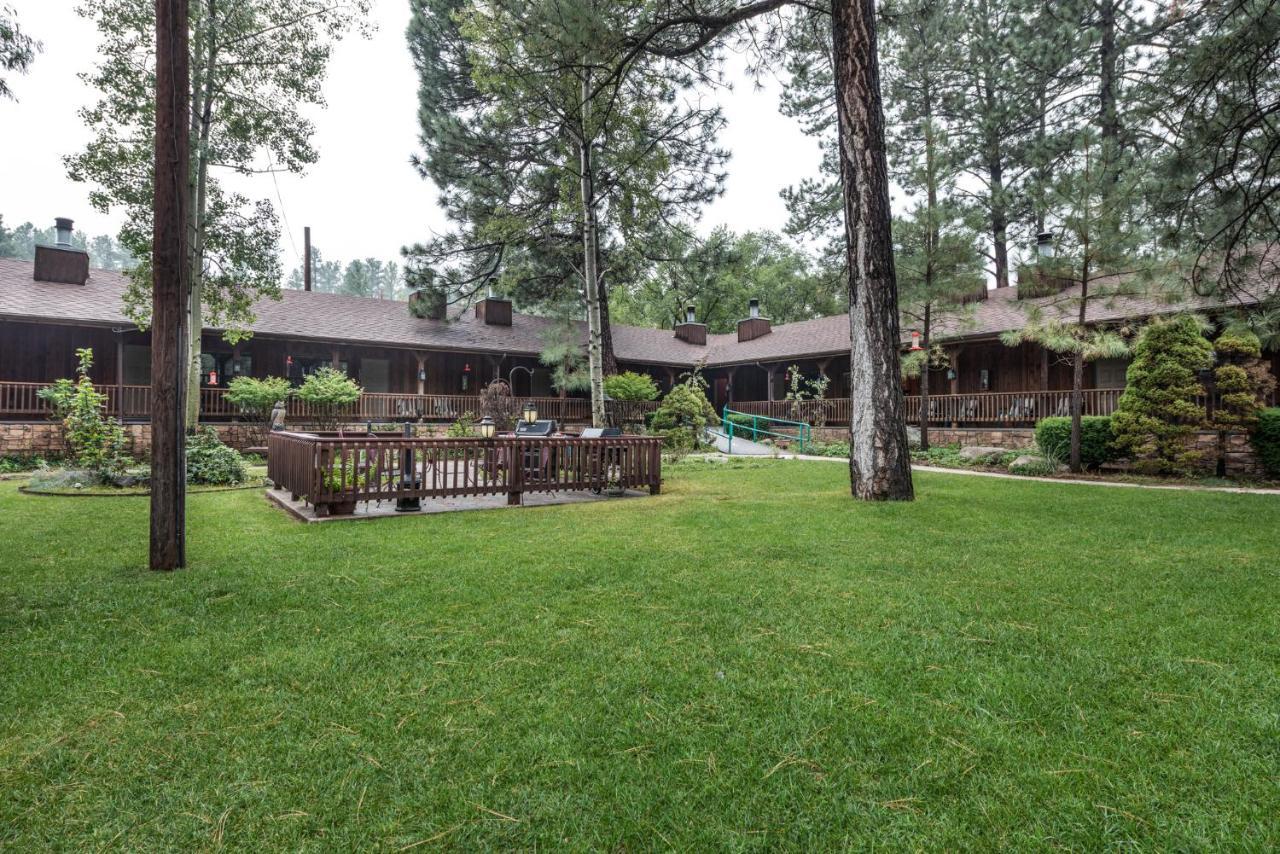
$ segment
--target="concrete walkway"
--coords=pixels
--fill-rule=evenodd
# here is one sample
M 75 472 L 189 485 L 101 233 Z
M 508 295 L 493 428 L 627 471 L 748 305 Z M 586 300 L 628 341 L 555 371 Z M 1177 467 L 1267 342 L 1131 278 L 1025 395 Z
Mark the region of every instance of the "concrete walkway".
M 921 471 L 966 476 L 996 478 L 1010 480 L 1106 487 L 1229 493 L 1280 496 L 1280 489 L 1267 488 L 1199 486 L 1183 484 L 1151 484 L 1089 479 L 1044 477 L 1017 475 L 1001 472 L 971 470 L 913 464 L 913 471 Z M 847 458 L 783 453 L 777 455 L 777 459 L 847 463 Z M 738 440 L 734 439 L 735 451 Z
M 732 443 L 732 449 L 730 453 L 730 444 L 727 435 L 716 430 L 708 428 L 706 432 L 707 439 L 713 444 L 720 453 L 735 456 L 776 456 L 775 448 L 734 435 Z

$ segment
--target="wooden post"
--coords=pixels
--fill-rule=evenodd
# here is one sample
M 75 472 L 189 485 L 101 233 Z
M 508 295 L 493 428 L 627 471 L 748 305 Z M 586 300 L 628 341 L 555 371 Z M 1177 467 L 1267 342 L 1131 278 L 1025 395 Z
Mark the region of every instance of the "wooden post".
M 1039 380 L 1040 390 L 1045 391 L 1049 390 L 1049 351 L 1041 345 L 1040 372 L 1040 376 Z
M 768 367 L 764 368 L 767 376 L 767 386 L 766 395 L 767 401 L 771 402 L 775 399 L 774 394 L 774 380 L 777 369 L 776 364 Z
M 116 358 L 117 362 L 116 391 L 116 416 L 123 422 L 125 417 L 124 394 L 124 330 L 116 330 Z
M 331 367 L 335 370 L 339 369 L 340 356 L 338 348 L 334 347 L 331 350 Z
M 415 353 L 416 363 L 416 367 L 415 377 L 417 384 L 417 394 L 421 396 L 426 394 L 425 387 L 425 379 L 422 377 L 425 364 L 425 359 L 423 355 Z
M 192 275 L 188 258 L 190 205 L 188 0 L 156 0 L 156 89 L 152 269 L 153 273 L 152 338 L 152 416 L 150 528 L 150 569 L 171 570 L 185 566 L 185 446 L 184 423 L 187 352 L 185 317 Z
M 311 292 L 313 283 L 312 274 L 313 263 L 312 260 L 311 229 L 307 225 L 304 229 L 304 291 Z

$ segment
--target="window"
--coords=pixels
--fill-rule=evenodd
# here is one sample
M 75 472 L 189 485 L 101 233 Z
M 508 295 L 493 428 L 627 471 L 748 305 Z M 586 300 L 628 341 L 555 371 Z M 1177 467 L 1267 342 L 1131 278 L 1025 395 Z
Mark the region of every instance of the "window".
M 150 385 L 151 380 L 150 375 L 151 366 L 150 347 L 143 345 L 125 345 L 124 350 L 124 385 Z
M 360 363 L 360 383 L 366 391 L 374 393 L 386 393 L 390 391 L 389 384 L 390 365 L 388 359 L 377 359 L 363 358 Z
M 1117 359 L 1105 359 L 1095 362 L 1095 387 L 1100 388 L 1124 388 L 1126 384 L 1126 374 L 1129 361 L 1118 357 Z

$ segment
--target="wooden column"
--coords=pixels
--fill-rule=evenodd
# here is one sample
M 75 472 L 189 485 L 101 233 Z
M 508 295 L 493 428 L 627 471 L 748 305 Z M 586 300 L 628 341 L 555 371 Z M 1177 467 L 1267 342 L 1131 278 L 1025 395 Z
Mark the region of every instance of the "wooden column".
M 339 369 L 340 355 L 339 350 L 336 346 L 331 349 L 331 367 L 335 370 Z
M 124 393 L 124 330 L 116 330 L 116 387 L 116 415 L 122 422 L 125 416 Z
M 421 354 L 415 353 L 416 364 L 415 377 L 417 385 L 417 394 L 421 396 L 426 394 L 425 385 L 426 380 L 422 377 L 425 365 L 425 357 Z
M 764 368 L 767 379 L 766 399 L 771 402 L 775 399 L 774 394 L 774 380 L 777 370 L 776 364 Z
M 726 369 L 726 377 L 727 381 L 726 388 L 726 403 L 730 403 L 734 402 L 734 382 L 738 368 L 738 366 L 733 366 Z
M 1040 350 L 1040 367 L 1039 386 L 1040 390 L 1045 391 L 1049 390 L 1049 351 L 1041 345 Z

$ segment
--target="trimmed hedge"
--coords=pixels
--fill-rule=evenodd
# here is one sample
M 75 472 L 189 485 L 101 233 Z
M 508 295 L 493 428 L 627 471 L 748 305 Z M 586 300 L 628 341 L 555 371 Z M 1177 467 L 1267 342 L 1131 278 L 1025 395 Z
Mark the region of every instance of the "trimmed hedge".
M 1094 469 L 1118 457 L 1113 445 L 1114 437 L 1110 416 L 1084 416 L 1081 420 L 1081 463 L 1085 468 Z M 1051 417 L 1040 420 L 1035 427 L 1036 441 L 1043 452 L 1057 460 L 1064 462 L 1068 460 L 1070 455 L 1071 417 Z
M 1259 460 L 1269 476 L 1280 477 L 1280 407 L 1265 409 L 1259 416 L 1252 437 L 1252 444 Z

